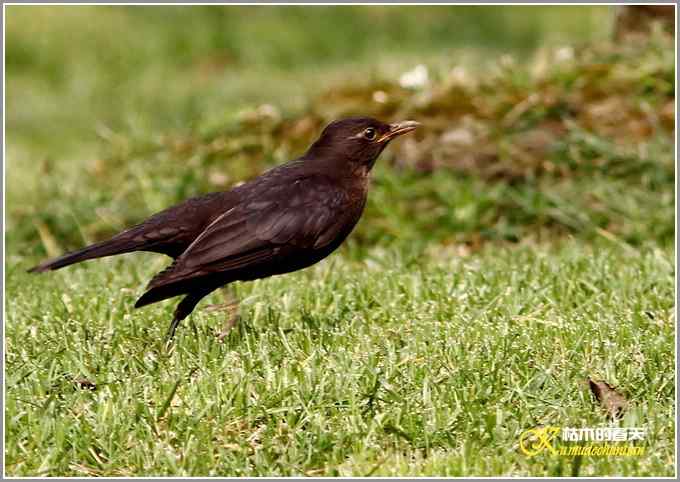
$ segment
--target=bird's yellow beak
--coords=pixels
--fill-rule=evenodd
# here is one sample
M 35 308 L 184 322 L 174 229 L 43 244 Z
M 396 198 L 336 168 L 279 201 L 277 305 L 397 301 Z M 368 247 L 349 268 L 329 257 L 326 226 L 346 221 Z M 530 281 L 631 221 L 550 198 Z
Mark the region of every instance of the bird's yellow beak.
M 409 120 L 396 123 L 390 124 L 390 130 L 384 135 L 379 140 L 379 142 L 385 142 L 402 135 L 412 131 L 422 124 L 418 122 Z

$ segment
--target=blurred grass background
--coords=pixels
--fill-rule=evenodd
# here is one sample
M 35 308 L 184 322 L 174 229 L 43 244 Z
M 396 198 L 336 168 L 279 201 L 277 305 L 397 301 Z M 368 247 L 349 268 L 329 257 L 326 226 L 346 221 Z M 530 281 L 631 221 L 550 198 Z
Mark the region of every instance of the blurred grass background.
M 201 191 L 220 189 L 298 155 L 326 121 L 342 115 L 371 114 L 389 119 L 415 115 L 429 127 L 422 139 L 399 144 L 394 162 L 407 167 L 398 175 L 380 165 L 376 174 L 377 185 L 362 232 L 369 241 L 413 235 L 409 242 L 426 241 L 424 231 L 439 241 L 472 243 L 478 238 L 515 241 L 557 227 L 559 231 L 593 237 L 604 231 L 638 245 L 651 237 L 667 243 L 672 240 L 672 179 L 673 80 L 672 50 L 664 42 L 622 49 L 607 43 L 614 23 L 611 9 L 604 7 L 463 7 L 459 8 L 299 7 L 191 7 L 80 7 L 12 8 L 8 9 L 7 52 L 8 226 L 10 245 L 16 239 L 28 253 L 36 253 L 37 225 L 66 249 L 103 237 L 149 213 Z M 429 67 L 430 83 L 418 91 L 400 88 L 398 77 L 418 63 Z M 453 168 L 431 178 L 416 173 L 439 162 Z M 402 222 L 430 203 L 432 215 L 415 224 Z M 406 202 L 395 205 L 383 199 L 402 196 Z M 265 104 L 271 114 L 258 116 L 257 106 Z M 44 199 L 70 199 L 45 205 Z M 389 100 L 374 101 L 376 91 Z M 606 43 L 597 50 L 583 46 Z
M 391 145 L 377 164 L 367 212 L 354 234 L 330 262 L 308 272 L 239 288 L 245 297 L 282 300 L 277 316 L 258 302 L 245 314 L 244 332 L 224 345 L 204 346 L 208 326 L 218 323 L 214 315 L 198 314 L 199 339 L 188 329 L 173 359 L 178 373 L 188 372 L 202 349 L 227 360 L 252 342 L 263 352 L 242 355 L 249 377 L 274 394 L 259 408 L 286 415 L 286 405 L 320 397 L 332 404 L 346 383 L 333 379 L 322 396 L 303 383 L 300 395 L 277 390 L 259 378 L 268 361 L 293 352 L 302 359 L 321 357 L 313 372 L 354 373 L 351 353 L 366 344 L 383 351 L 362 369 L 376 378 L 408 361 L 463 357 L 448 351 L 451 338 L 466 347 L 468 373 L 431 397 L 444 425 L 429 433 L 422 419 L 427 369 L 404 375 L 404 391 L 369 417 L 351 422 L 320 408 L 313 423 L 295 414 L 286 423 L 316 426 L 299 439 L 240 456 L 221 454 L 219 474 L 486 474 L 578 474 L 578 466 L 508 455 L 517 433 L 500 428 L 504 419 L 525 428 L 554 420 L 599 423 L 587 398 L 565 401 L 587 372 L 625 385 L 643 407 L 631 424 L 647 416 L 657 432 L 653 456 L 643 461 L 589 461 L 582 473 L 642 475 L 667 473 L 673 462 L 672 310 L 674 219 L 674 40 L 658 29 L 645 40 L 612 42 L 613 8 L 603 6 L 233 7 L 8 6 L 6 10 L 6 264 L 8 293 L 7 370 L 16 375 L 8 386 L 9 462 L 15 474 L 204 474 L 214 466 L 211 453 L 188 462 L 162 458 L 168 445 L 190 453 L 191 440 L 222 444 L 221 425 L 241 416 L 245 434 L 262 433 L 261 415 L 244 401 L 233 414 L 214 412 L 210 400 L 250 396 L 228 380 L 241 368 L 201 363 L 197 378 L 222 378 L 218 394 L 183 396 L 211 419 L 198 433 L 175 416 L 149 428 L 117 427 L 106 443 L 106 422 L 86 437 L 76 417 L 63 416 L 73 395 L 94 418 L 91 400 L 52 388 L 64 371 L 116 386 L 116 380 L 149 376 L 158 384 L 148 406 L 161 406 L 179 378 L 156 367 L 119 365 L 120 357 L 95 352 L 79 358 L 93 329 L 97 342 L 125 354 L 157 333 L 139 333 L 135 318 L 162 332 L 169 305 L 133 313 L 130 293 L 165 261 L 134 264 L 131 259 L 99 261 L 46 277 L 28 277 L 23 270 L 39 260 L 105 237 L 191 195 L 226 188 L 300 154 L 327 121 L 345 115 L 370 114 L 386 120 L 415 119 L 425 124 L 416 135 Z M 476 380 L 509 356 L 512 387 Z M 329 269 L 343 282 L 313 289 L 338 311 L 330 313 L 306 291 L 317 275 L 330 281 Z M 121 419 L 133 409 L 125 401 L 137 394 L 98 392 Z M 418 318 L 413 340 L 383 346 L 382 331 L 397 333 Z M 481 310 L 484 326 L 496 326 L 481 344 L 481 330 L 467 330 L 472 310 Z M 129 459 L 120 451 L 133 431 L 147 445 Z M 459 303 L 451 301 L 447 271 L 467 273 L 453 284 L 461 290 Z M 421 64 L 428 77 L 408 86 L 403 76 Z M 450 396 L 469 390 L 467 405 L 452 414 Z M 524 341 L 501 354 L 493 349 L 514 333 Z M 295 330 L 285 347 L 279 343 L 280 323 Z M 294 368 L 276 375 L 275 382 L 301 376 Z M 325 350 L 348 354 L 347 359 L 326 361 Z M 552 338 L 568 348 L 553 359 Z M 382 329 L 366 332 L 361 313 Z M 328 336 L 327 345 L 312 348 L 309 340 Z M 433 435 L 435 456 L 421 451 Z M 287 463 L 273 463 L 282 449 L 291 457 Z M 474 462 L 477 453 L 487 453 L 489 462 Z M 385 274 L 363 277 L 365 267 Z M 551 379 L 554 367 L 570 368 Z M 616 274 L 624 263 L 629 269 L 621 279 Z M 637 344 L 648 339 L 642 359 Z M 431 346 L 431 330 L 442 335 Z
M 35 8 L 18 6 L 8 9 L 7 46 L 8 88 L 13 92 L 8 107 L 11 134 L 29 136 L 34 147 L 46 142 L 52 151 L 57 141 L 83 143 L 83 135 L 74 132 L 77 127 L 88 133 L 95 119 L 117 130 L 129 128 L 132 122 L 152 122 L 156 130 L 185 129 L 212 117 L 220 119 L 236 109 L 259 102 L 283 102 L 287 108 L 304 105 L 310 93 L 323 91 L 330 78 L 347 75 L 358 64 L 360 77 L 372 77 L 395 63 L 397 71 L 415 60 L 443 59 L 452 64 L 471 47 L 476 49 L 474 63 L 501 51 L 525 55 L 541 45 L 606 36 L 611 23 L 606 7 L 577 9 L 566 7 L 537 9 L 529 7 L 495 8 L 347 7 L 190 7 L 96 7 L 88 6 Z M 29 122 L 33 111 L 43 122 Z

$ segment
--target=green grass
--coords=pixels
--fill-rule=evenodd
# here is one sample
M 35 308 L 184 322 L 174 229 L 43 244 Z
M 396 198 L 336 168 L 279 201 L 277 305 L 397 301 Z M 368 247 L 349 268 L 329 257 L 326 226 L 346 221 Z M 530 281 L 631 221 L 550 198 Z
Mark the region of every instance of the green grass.
M 131 308 L 139 285 L 162 265 L 150 255 L 134 255 L 120 261 L 102 261 L 40 279 L 11 271 L 7 295 L 9 319 L 24 321 L 7 325 L 7 453 L 7 471 L 14 474 L 111 475 L 490 475 L 569 474 L 574 461 L 544 456 L 529 459 L 516 449 L 520 431 L 541 424 L 568 426 L 609 425 L 602 413 L 595 409 L 585 381 L 591 375 L 624 388 L 634 406 L 622 423 L 649 427 L 648 456 L 638 459 L 594 458 L 582 461 L 580 475 L 673 474 L 673 269 L 670 250 L 648 249 L 633 253 L 605 244 L 586 249 L 578 243 L 568 242 L 550 249 L 531 246 L 486 249 L 477 255 L 464 257 L 440 248 L 428 255 L 403 255 L 394 250 L 373 249 L 360 261 L 352 262 L 339 255 L 308 271 L 238 286 L 237 293 L 243 300 L 241 325 L 221 344 L 216 337 L 227 315 L 200 311 L 181 330 L 173 348 L 167 352 L 161 340 L 173 307 L 167 303 L 137 312 Z M 96 383 L 96 391 L 78 389 L 72 381 L 81 377 Z
M 5 475 L 224 475 L 555 475 L 675 475 L 674 280 L 674 41 L 658 33 L 642 44 L 609 44 L 611 12 L 607 7 L 264 7 L 12 7 L 7 8 L 7 147 L 5 385 Z M 147 280 L 167 264 L 167 258 L 142 253 L 95 261 L 36 277 L 24 271 L 42 258 L 98 240 L 190 195 L 223 189 L 297 155 L 330 118 L 362 112 L 388 120 L 414 118 L 425 124 L 415 135 L 392 144 L 378 162 L 365 216 L 346 244 L 331 257 L 307 271 L 234 286 L 241 303 L 241 322 L 222 342 L 217 337 L 228 315 L 202 308 L 222 301 L 222 292 L 211 295 L 183 325 L 169 350 L 162 341 L 175 302 L 132 309 Z M 527 457 L 518 449 L 519 434 L 536 426 L 611 426 L 589 392 L 587 378 L 604 379 L 625 393 L 632 406 L 618 425 L 648 428 L 643 457 Z M 398 86 L 399 75 L 420 62 L 429 68 L 431 84 L 415 91 Z M 375 91 L 385 92 L 388 102 L 375 101 Z

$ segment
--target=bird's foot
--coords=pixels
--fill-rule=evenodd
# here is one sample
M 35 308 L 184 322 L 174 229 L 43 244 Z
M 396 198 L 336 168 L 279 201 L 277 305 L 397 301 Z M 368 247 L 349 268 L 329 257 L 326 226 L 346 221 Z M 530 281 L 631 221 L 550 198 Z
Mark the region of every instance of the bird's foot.
M 236 326 L 236 324 L 240 318 L 240 313 L 235 313 L 230 316 L 226 320 L 221 331 L 216 335 L 219 342 L 221 342 L 230 334 L 232 329 Z
M 230 301 L 224 303 L 207 305 L 204 309 L 208 312 L 212 312 L 226 310 L 233 311 L 238 310 L 238 301 Z
M 217 339 L 221 342 L 228 336 L 232 329 L 236 324 L 240 317 L 240 309 L 239 302 L 232 290 L 227 287 L 223 288 L 223 295 L 226 303 L 209 305 L 205 309 L 210 312 L 219 311 L 227 311 L 227 317 L 221 331 L 216 334 Z

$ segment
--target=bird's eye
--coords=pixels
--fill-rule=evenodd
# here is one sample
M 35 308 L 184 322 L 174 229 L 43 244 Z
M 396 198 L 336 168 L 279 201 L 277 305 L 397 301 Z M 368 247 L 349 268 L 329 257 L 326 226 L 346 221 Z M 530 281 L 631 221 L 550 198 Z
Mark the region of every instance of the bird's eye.
M 376 136 L 376 131 L 374 128 L 370 127 L 369 127 L 364 130 L 363 135 L 366 139 L 370 140 L 374 140 Z

